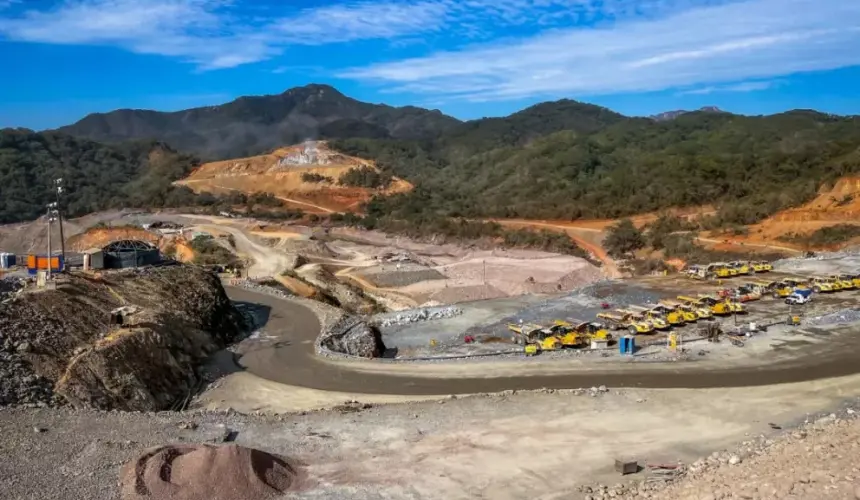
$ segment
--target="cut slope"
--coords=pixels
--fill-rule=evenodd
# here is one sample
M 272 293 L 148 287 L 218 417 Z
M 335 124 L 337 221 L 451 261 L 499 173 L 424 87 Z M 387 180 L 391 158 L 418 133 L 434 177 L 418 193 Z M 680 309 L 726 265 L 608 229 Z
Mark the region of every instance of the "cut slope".
M 316 213 L 356 210 L 359 205 L 368 200 L 375 194 L 392 194 L 412 190 L 412 185 L 396 177 L 386 189 L 376 189 L 342 186 L 337 183 L 339 177 L 354 168 L 368 168 L 377 170 L 374 162 L 340 154 L 329 149 L 325 141 L 309 141 L 298 145 L 278 149 L 269 154 L 203 164 L 188 177 L 176 184 L 187 186 L 197 192 L 223 193 L 229 191 L 238 191 L 249 194 L 259 192 L 271 193 L 288 203 L 309 212 Z M 305 174 L 315 174 L 330 179 L 322 182 L 308 182 L 302 179 Z

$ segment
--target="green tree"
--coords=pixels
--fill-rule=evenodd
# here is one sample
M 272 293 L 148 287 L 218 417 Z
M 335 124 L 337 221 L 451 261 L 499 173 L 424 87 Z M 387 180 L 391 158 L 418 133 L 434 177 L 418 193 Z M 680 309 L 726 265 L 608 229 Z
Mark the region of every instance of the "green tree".
M 625 218 L 607 229 L 607 234 L 604 240 L 604 246 L 610 255 L 620 258 L 628 255 L 637 250 L 645 247 L 645 239 L 641 231 L 637 229 L 630 219 Z

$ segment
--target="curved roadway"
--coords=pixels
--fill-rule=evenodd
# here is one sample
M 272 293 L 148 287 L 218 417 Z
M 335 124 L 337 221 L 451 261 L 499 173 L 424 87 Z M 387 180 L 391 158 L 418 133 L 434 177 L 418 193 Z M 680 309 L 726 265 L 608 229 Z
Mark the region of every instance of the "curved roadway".
M 603 385 L 618 387 L 675 388 L 737 387 L 796 382 L 860 373 L 860 335 L 832 335 L 830 343 L 810 347 L 804 357 L 776 362 L 762 367 L 718 368 L 690 363 L 675 366 L 669 363 L 602 366 L 585 371 L 581 368 L 560 374 L 557 365 L 550 369 L 555 374 L 489 377 L 447 377 L 386 373 L 376 373 L 368 369 L 370 364 L 388 365 L 378 361 L 332 362 L 314 354 L 314 342 L 321 328 L 317 316 L 309 309 L 296 303 L 269 295 L 228 286 L 228 295 L 234 300 L 258 304 L 270 308 L 268 322 L 262 327 L 265 333 L 278 339 L 273 344 L 254 349 L 240 358 L 239 363 L 244 370 L 266 379 L 290 385 L 321 390 L 368 394 L 421 395 L 456 394 L 502 391 L 510 389 L 575 388 Z M 510 362 L 507 370 L 516 369 L 518 363 Z M 415 364 L 415 373 L 420 374 L 422 365 Z M 520 364 L 534 369 L 533 362 Z M 451 366 L 463 368 L 463 364 L 454 362 Z M 441 364 L 430 363 L 436 371 Z

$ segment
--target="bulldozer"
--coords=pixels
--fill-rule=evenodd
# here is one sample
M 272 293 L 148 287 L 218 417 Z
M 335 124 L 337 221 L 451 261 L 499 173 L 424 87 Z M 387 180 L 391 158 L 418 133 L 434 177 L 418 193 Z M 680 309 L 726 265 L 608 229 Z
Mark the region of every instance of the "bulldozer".
M 637 320 L 634 315 L 628 312 L 619 310 L 602 313 L 597 314 L 597 318 L 605 321 L 607 326 L 616 330 L 626 329 L 632 334 L 645 334 L 653 332 L 654 328 L 650 322 Z
M 703 308 L 697 309 L 687 304 L 684 304 L 678 301 L 669 299 L 664 299 L 659 302 L 659 305 L 667 309 L 675 311 L 683 315 L 684 321 L 688 323 L 695 322 L 699 319 L 704 319 L 712 317 L 710 310 Z
M 648 307 L 642 306 L 630 306 L 629 309 L 642 314 L 648 320 L 658 318 L 670 326 L 679 326 L 684 324 L 685 320 L 682 313 L 657 305 Z

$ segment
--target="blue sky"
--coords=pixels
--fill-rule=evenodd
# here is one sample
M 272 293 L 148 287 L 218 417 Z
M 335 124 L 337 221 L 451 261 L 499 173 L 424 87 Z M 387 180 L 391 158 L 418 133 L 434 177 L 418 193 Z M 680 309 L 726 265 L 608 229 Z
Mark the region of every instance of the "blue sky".
M 751 114 L 772 113 L 794 108 L 813 108 L 840 114 L 860 114 L 860 0 L 412 0 L 357 0 L 322 2 L 294 0 L 0 0 L 0 49 L 3 71 L 0 81 L 0 126 L 23 126 L 39 129 L 68 124 L 91 112 L 125 108 L 172 110 L 223 103 L 241 95 L 270 94 L 308 83 L 328 83 L 356 99 L 400 105 L 411 104 L 434 108 L 463 119 L 506 114 L 536 102 L 566 97 L 600 104 L 632 116 L 713 104 L 730 111 Z

